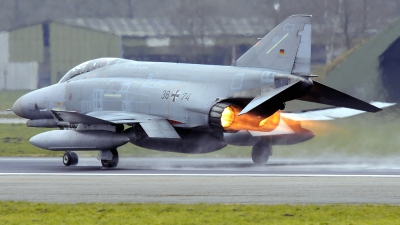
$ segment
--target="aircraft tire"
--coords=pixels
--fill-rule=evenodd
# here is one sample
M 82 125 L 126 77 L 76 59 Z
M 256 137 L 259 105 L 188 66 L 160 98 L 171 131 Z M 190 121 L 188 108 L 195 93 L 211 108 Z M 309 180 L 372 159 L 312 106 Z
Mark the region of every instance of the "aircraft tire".
M 117 149 L 112 149 L 110 150 L 113 156 L 114 157 L 110 160 L 101 160 L 102 166 L 106 168 L 113 168 L 117 166 L 118 164 L 119 158 Z
M 70 166 L 72 163 L 73 159 L 70 153 L 71 152 L 65 152 L 63 156 L 63 162 L 64 166 Z
M 77 154 L 78 153 L 72 152 L 70 152 L 70 154 L 72 158 L 71 166 L 74 166 L 78 164 L 79 158 Z
M 270 157 L 272 154 L 272 147 L 270 143 L 266 141 L 259 141 L 254 145 L 252 149 L 252 154 L 251 152 L 253 162 L 257 165 L 263 165 L 267 163 L 269 159 L 269 155 Z

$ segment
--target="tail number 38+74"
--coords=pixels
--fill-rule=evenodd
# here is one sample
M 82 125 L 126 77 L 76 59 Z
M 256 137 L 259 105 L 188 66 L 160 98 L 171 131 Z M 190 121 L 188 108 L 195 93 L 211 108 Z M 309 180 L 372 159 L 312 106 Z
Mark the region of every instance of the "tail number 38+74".
M 178 100 L 184 101 L 182 100 L 184 100 L 188 101 L 190 98 L 191 97 L 191 93 L 181 93 L 180 90 L 173 91 L 167 90 L 163 90 L 163 92 L 161 98 L 162 99 L 172 99 L 173 103 L 174 102 Z

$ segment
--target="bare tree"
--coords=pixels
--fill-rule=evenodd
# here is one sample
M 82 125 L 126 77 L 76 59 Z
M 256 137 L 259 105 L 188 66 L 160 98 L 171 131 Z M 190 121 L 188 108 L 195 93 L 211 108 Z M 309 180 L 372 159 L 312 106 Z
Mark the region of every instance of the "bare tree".
M 349 24 L 350 26 L 350 5 L 349 0 L 339 0 L 339 14 L 341 17 L 341 21 L 344 35 L 345 41 L 345 45 L 348 50 L 351 48 L 351 41 L 352 37 L 350 37 Z
M 209 1 L 181 0 L 180 0 L 172 18 L 171 19 L 173 24 L 175 24 L 179 29 L 182 36 L 181 40 L 187 45 L 191 46 L 191 51 L 185 51 L 181 52 L 189 58 L 191 62 L 204 63 L 204 56 L 206 52 L 207 42 L 210 40 L 207 35 L 210 27 L 210 23 L 212 22 L 215 17 L 215 10 L 212 6 Z M 186 40 L 185 36 L 189 37 Z

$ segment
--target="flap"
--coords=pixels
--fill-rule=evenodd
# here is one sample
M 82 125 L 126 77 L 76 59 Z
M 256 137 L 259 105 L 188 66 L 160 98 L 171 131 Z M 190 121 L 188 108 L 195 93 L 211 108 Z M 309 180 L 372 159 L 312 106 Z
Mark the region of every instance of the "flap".
M 154 120 L 150 122 L 148 122 L 140 123 L 141 126 L 146 133 L 150 138 L 176 138 L 180 139 L 179 135 L 169 121 L 165 120 Z

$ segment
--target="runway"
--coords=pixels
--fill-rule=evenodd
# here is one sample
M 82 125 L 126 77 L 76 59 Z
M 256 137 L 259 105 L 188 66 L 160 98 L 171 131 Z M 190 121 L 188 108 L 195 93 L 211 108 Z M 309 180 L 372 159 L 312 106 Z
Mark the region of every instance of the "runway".
M 121 158 L 118 168 L 112 169 L 103 169 L 95 158 L 81 158 L 77 167 L 64 167 L 60 158 L 0 158 L 0 200 L 9 200 L 47 202 L 66 202 L 70 203 L 85 202 L 150 202 L 173 203 L 234 203 L 283 204 L 372 203 L 400 204 L 400 166 L 395 165 L 397 160 L 378 161 L 352 160 L 345 162 L 319 160 L 273 159 L 265 166 L 254 166 L 250 159 L 180 158 Z

